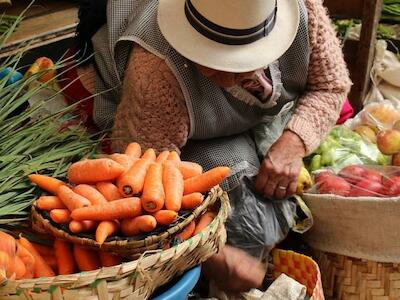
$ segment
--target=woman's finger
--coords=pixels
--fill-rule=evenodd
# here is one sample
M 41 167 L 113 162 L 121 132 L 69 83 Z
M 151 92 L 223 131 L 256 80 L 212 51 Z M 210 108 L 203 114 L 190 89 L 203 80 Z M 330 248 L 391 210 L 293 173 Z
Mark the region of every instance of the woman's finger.
M 260 193 L 261 195 L 263 192 L 268 180 L 268 172 L 267 167 L 268 169 L 268 163 L 267 159 L 264 159 L 260 168 L 259 173 L 256 179 L 256 183 L 255 188 L 256 186 L 256 191 Z
M 278 200 L 282 200 L 286 198 L 286 197 L 290 182 L 290 179 L 286 176 L 282 176 L 276 187 L 275 194 L 275 198 Z
M 297 187 L 297 179 L 296 181 L 292 181 L 289 185 L 287 191 L 287 193 L 285 197 L 288 198 L 292 196 L 296 193 Z

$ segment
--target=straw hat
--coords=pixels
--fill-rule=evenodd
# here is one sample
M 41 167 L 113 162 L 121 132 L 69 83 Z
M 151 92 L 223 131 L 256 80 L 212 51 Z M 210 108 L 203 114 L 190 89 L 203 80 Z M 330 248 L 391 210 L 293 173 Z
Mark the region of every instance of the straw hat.
M 158 15 L 158 21 L 161 32 L 173 48 L 186 58 L 201 65 L 217 70 L 238 73 L 252 71 L 266 66 L 283 55 L 292 43 L 297 33 L 299 22 L 299 6 L 297 0 L 159 0 Z

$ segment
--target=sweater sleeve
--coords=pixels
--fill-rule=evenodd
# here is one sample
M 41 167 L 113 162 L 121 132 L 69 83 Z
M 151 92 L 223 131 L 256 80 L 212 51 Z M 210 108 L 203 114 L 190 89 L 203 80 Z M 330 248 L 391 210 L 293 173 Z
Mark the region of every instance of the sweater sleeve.
M 143 148 L 153 148 L 158 151 L 167 150 L 174 150 L 179 151 L 179 148 L 186 144 L 189 130 L 189 117 L 184 98 L 177 80 L 165 62 L 165 61 L 154 55 L 136 44 L 130 56 L 125 73 L 122 92 L 121 101 L 117 108 L 112 135 L 113 139 L 112 146 L 113 151 L 122 151 L 130 141 L 135 141 L 142 145 Z
M 300 98 L 297 106 L 291 119 L 286 128 L 296 133 L 302 140 L 306 148 L 306 153 L 309 154 L 315 150 L 328 132 L 335 124 L 339 116 L 341 108 L 350 89 L 351 83 L 346 65 L 343 56 L 342 50 L 325 8 L 323 7 L 322 0 L 305 0 L 308 12 L 308 18 L 310 45 L 310 60 L 306 92 Z

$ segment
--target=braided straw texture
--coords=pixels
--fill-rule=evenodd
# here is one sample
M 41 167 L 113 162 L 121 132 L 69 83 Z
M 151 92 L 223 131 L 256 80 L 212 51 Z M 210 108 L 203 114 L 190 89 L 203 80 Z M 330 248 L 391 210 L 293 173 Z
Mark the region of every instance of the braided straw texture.
M 56 277 L 14 281 L 10 280 L 0 287 L 0 300 L 98 300 L 112 300 L 145 299 L 149 298 L 156 288 L 166 283 L 186 270 L 203 262 L 222 248 L 226 241 L 226 233 L 224 224 L 230 211 L 229 200 L 227 194 L 217 187 L 210 192 L 210 204 L 220 204 L 219 212 L 213 222 L 197 235 L 182 243 L 167 250 L 157 250 L 144 252 L 138 260 L 111 267 L 103 268 L 93 271 L 68 275 L 60 275 Z
M 332 297 L 332 299 L 345 300 L 396 300 L 400 299 L 400 264 L 394 263 L 380 263 L 369 260 L 365 260 L 337 254 L 333 254 L 317 250 L 313 250 L 313 256 L 320 266 L 325 293 L 327 297 Z
M 186 218 L 175 226 L 174 226 L 159 234 L 148 236 L 144 239 L 140 240 L 136 240 L 126 239 L 109 241 L 100 245 L 95 240 L 90 238 L 77 236 L 56 227 L 46 218 L 39 212 L 34 204 L 31 211 L 32 227 L 38 232 L 45 233 L 49 233 L 53 236 L 60 239 L 66 240 L 72 243 L 79 244 L 92 249 L 100 249 L 107 252 L 111 252 L 130 257 L 133 259 L 138 259 L 143 252 L 150 250 L 156 250 L 162 248 L 163 244 L 167 242 L 170 237 L 179 232 L 184 228 L 192 221 L 202 214 L 209 206 L 214 204 L 221 192 L 219 187 L 212 190 L 203 202 Z
M 276 278 L 283 273 L 287 275 L 307 287 L 307 294 L 310 298 L 310 300 L 325 300 L 322 285 L 320 269 L 315 261 L 309 257 L 292 251 L 288 251 L 277 249 L 272 251 L 273 277 Z

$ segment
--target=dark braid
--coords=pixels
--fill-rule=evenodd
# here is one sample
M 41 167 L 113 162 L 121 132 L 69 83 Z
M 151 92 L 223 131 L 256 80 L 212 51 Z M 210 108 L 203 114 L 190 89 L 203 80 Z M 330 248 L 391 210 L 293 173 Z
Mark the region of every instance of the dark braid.
M 93 52 L 93 46 L 91 42 L 92 37 L 101 27 L 101 26 L 107 22 L 106 14 L 107 0 L 80 0 L 80 6 L 78 14 L 79 20 L 76 32 L 76 46 L 78 53 L 78 59 L 84 59 L 90 56 Z

